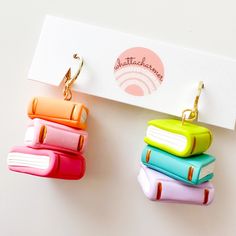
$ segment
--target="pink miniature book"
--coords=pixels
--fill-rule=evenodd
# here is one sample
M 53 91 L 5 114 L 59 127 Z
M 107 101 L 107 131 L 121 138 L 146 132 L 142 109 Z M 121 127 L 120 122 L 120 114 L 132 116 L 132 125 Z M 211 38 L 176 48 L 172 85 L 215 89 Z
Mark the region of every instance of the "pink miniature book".
M 8 155 L 7 162 L 9 169 L 13 171 L 44 177 L 58 178 L 63 179 L 79 179 L 83 177 L 85 172 L 86 165 L 84 157 L 80 153 L 74 154 L 76 153 L 70 153 L 72 154 L 62 152 L 43 149 L 34 149 L 27 147 L 13 147 L 11 151 L 10 151 Z
M 27 128 L 24 141 L 26 146 L 33 147 L 31 148 L 50 149 L 64 151 L 80 152 L 83 153 L 87 143 L 88 135 L 86 131 L 76 129 L 56 123 L 36 118 L 35 118 Z
M 161 173 L 151 169 L 141 164 L 141 168 L 138 176 L 138 180 L 144 193 L 149 199 L 154 201 L 157 200 L 165 202 L 183 203 L 203 205 L 209 205 L 213 201 L 214 195 L 214 187 L 210 182 L 206 182 L 202 184 L 194 186 L 186 185 L 179 181 L 173 179 Z

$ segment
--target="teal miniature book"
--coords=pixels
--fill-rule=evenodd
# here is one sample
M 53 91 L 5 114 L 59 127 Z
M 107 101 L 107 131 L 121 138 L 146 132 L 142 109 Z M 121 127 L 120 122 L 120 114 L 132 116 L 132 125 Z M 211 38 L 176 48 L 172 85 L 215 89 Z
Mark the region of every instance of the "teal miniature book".
M 187 158 L 180 158 L 171 154 L 161 150 L 148 145 L 143 149 L 141 160 L 143 164 L 152 169 L 156 170 L 173 178 L 192 185 L 197 185 L 202 183 L 208 181 L 213 178 L 213 174 L 215 158 L 208 154 L 202 154 Z

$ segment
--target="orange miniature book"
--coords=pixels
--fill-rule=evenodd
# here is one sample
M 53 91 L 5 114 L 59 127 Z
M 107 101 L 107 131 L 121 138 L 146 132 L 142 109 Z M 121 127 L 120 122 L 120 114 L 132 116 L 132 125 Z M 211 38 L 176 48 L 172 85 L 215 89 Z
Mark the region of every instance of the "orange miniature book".
M 88 114 L 88 110 L 85 106 L 84 104 L 74 102 L 44 97 L 36 97 L 31 100 L 31 101 L 28 108 L 28 115 L 31 119 L 38 118 L 54 122 L 65 125 L 71 127 L 84 130 L 85 128 L 86 130 L 86 125 Z

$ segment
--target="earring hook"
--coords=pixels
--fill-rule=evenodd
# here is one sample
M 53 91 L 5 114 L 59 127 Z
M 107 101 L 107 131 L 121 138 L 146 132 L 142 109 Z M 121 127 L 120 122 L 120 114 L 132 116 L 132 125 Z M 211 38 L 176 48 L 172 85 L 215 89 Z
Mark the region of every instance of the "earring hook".
M 64 81 L 65 85 L 63 90 L 64 100 L 70 101 L 72 97 L 72 93 L 71 88 L 74 83 L 79 75 L 83 66 L 83 58 L 79 56 L 77 55 L 79 54 L 75 54 L 74 53 L 73 58 L 79 61 L 79 68 L 78 70 L 72 78 L 71 73 L 71 68 L 70 68 L 64 77 Z
M 198 117 L 198 104 L 199 100 L 202 90 L 203 88 L 204 90 L 204 85 L 203 81 L 200 81 L 198 87 L 197 94 L 194 101 L 194 105 L 193 109 L 186 109 L 182 111 L 182 124 L 183 126 L 185 121 L 189 121 L 191 122 L 197 119 Z M 186 115 L 188 112 L 188 118 Z

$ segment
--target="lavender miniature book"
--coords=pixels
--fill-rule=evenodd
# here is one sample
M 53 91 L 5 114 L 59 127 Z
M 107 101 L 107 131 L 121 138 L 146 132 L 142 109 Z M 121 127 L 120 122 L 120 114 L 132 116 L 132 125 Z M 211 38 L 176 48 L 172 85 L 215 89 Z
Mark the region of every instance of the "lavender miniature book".
M 140 173 L 139 171 L 138 180 L 144 193 L 149 199 L 154 201 L 157 200 L 167 202 L 182 203 L 202 205 L 209 205 L 213 201 L 214 195 L 214 187 L 210 182 L 206 182 L 202 184 L 194 186 L 185 184 L 179 181 L 173 179 L 161 173 L 147 167 L 141 164 Z

